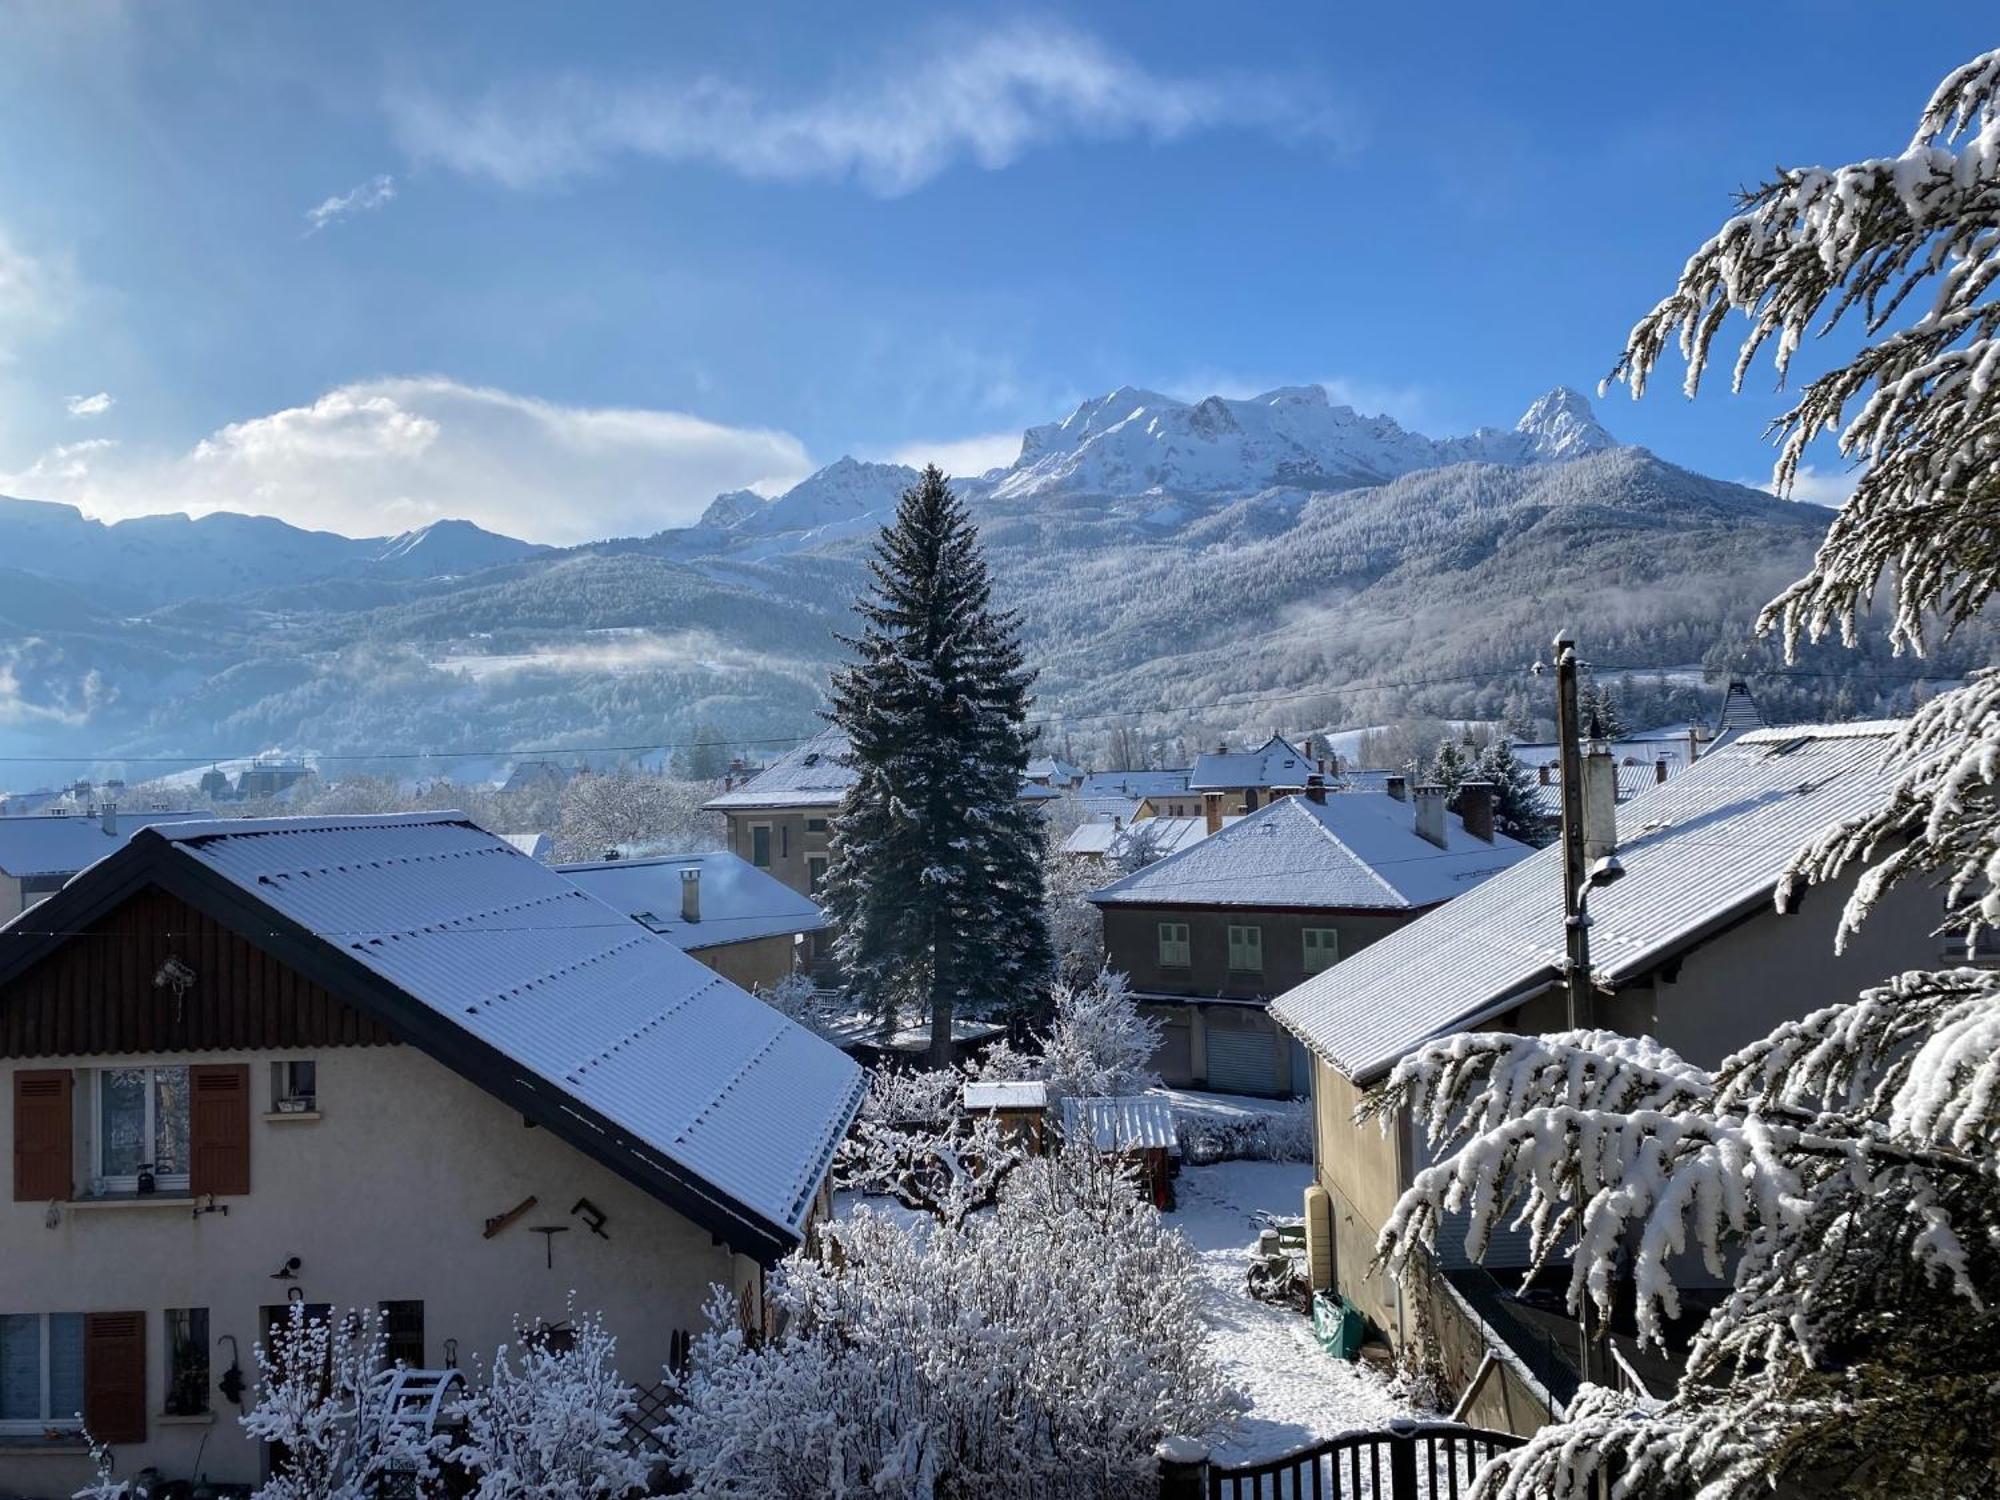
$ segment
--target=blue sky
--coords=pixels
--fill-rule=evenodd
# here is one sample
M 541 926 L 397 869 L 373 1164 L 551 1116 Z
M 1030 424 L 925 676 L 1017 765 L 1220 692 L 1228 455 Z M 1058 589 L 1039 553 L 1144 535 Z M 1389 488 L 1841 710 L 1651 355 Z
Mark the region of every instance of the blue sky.
M 558 542 L 681 523 L 721 488 L 779 485 L 843 453 L 992 463 L 1022 427 L 1125 382 L 1192 396 L 1322 380 L 1342 399 L 1438 434 L 1507 421 L 1554 383 L 1594 388 L 1630 326 L 1746 186 L 1774 167 L 1897 151 L 1936 78 L 1994 41 L 1969 13 L 1914 12 L 1888 27 L 1878 4 L 1223 6 L 1154 2 L 1063 10 L 924 6 L 8 6 L 0 24 L 0 491 L 76 501 L 103 515 L 228 506 L 352 532 L 389 532 L 443 513 Z M 1760 480 L 1769 468 L 1759 429 L 1780 404 L 1762 370 L 1746 398 L 1683 402 L 1666 380 L 1638 407 L 1615 394 L 1600 413 L 1619 436 L 1721 477 Z

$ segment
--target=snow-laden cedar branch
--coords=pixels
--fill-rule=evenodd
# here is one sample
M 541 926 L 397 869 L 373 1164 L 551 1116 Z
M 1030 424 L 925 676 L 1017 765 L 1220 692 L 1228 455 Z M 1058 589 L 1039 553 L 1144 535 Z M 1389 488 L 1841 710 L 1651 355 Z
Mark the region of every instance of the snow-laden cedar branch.
M 1679 1390 L 1662 1410 L 1639 1413 L 1609 1393 L 1588 1393 L 1554 1426 L 1489 1472 L 1488 1496 L 1580 1495 L 1587 1478 L 1607 1466 L 1630 1494 L 1754 1494 L 1778 1478 L 1851 1469 L 1858 1476 L 1949 1475 L 1951 1484 L 1892 1492 L 1949 1494 L 1964 1475 L 1993 1476 L 1992 1392 L 2000 1386 L 2000 973 L 1970 970 L 1911 974 L 1792 1023 L 1706 1073 L 1653 1042 L 1602 1032 L 1447 1037 L 1404 1059 L 1367 1105 L 1385 1124 L 1415 1119 L 1434 1148 L 1459 1144 L 1456 1154 L 1419 1174 L 1382 1233 L 1378 1253 L 1395 1269 L 1433 1239 L 1443 1213 L 1466 1212 L 1473 1255 L 1496 1224 L 1527 1224 L 1537 1260 L 1571 1252 L 1570 1306 L 1587 1297 L 1608 1317 L 1616 1261 L 1630 1255 L 1641 1337 L 1660 1345 L 1680 1308 L 1673 1272 L 1691 1254 L 1718 1277 L 1734 1270 L 1731 1294 L 1696 1337 Z

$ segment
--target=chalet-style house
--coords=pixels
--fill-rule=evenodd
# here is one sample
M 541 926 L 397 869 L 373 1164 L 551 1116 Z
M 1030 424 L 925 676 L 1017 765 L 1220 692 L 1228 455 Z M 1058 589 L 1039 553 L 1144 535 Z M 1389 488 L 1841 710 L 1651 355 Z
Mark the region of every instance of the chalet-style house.
M 1467 816 L 1446 812 L 1443 789 L 1426 786 L 1402 797 L 1370 792 L 1328 793 L 1315 777 L 1301 795 L 1283 797 L 1238 820 L 1224 823 L 1221 794 L 1210 794 L 1211 829 L 1204 838 L 1091 894 L 1103 917 L 1107 963 L 1127 974 L 1144 1007 L 1164 1024 L 1163 1044 L 1154 1064 L 1167 1083 L 1269 1097 L 1305 1093 L 1309 1083 L 1304 1054 L 1269 1018 L 1269 1000 L 1529 855 L 1528 847 L 1493 831 L 1491 788 L 1476 783 L 1462 800 Z
M 771 985 L 805 965 L 808 939 L 827 925 L 823 911 L 809 899 L 726 850 L 702 853 L 558 865 L 555 869 L 578 886 L 657 933 L 746 990 Z
M 0 818 L 0 923 L 52 895 L 77 873 L 120 848 L 142 827 L 208 819 L 213 815 L 199 811 L 126 812 L 108 804 L 89 813 L 45 812 Z
M 857 1065 L 666 940 L 455 813 L 398 816 L 214 821 L 149 827 L 0 934 L 0 1171 L 0 1494 L 68 1497 L 89 1478 L 76 1417 L 117 1450 L 120 1469 L 251 1485 L 267 1458 L 240 1428 L 223 1377 L 235 1368 L 255 1393 L 254 1346 L 293 1300 L 315 1309 L 379 1308 L 393 1356 L 421 1368 L 489 1358 L 515 1319 L 560 1325 L 568 1304 L 604 1312 L 626 1377 L 652 1384 L 685 1331 L 699 1328 L 711 1284 L 733 1287 L 747 1319 L 763 1318 L 763 1269 L 799 1244 L 829 1207 L 828 1166 L 864 1087 Z
M 1356 1104 L 1405 1055 L 1427 1040 L 1461 1031 L 1551 1032 L 1566 1029 L 1562 849 L 1552 846 L 1280 995 L 1271 1013 L 1310 1050 L 1316 1123 L 1316 1184 L 1307 1193 L 1308 1253 L 1316 1286 L 1337 1289 L 1398 1343 L 1415 1325 L 1414 1298 L 1461 1391 L 1485 1368 L 1470 1420 L 1529 1432 L 1575 1391 L 1574 1329 L 1551 1331 L 1516 1293 L 1527 1258 L 1526 1233 L 1497 1229 L 1479 1267 L 1467 1266 L 1461 1231 L 1441 1232 L 1436 1263 L 1398 1285 L 1370 1267 L 1377 1236 L 1401 1192 L 1430 1157 L 1408 1121 L 1355 1123 Z M 1822 828 L 1883 806 L 1892 780 L 1880 764 L 1895 723 L 1752 730 L 1614 810 L 1586 809 L 1586 830 L 1611 828 L 1624 876 L 1590 895 L 1594 1025 L 1657 1039 L 1703 1067 L 1792 1019 L 1907 969 L 1939 962 L 1940 893 L 1915 883 L 1889 893 L 1839 957 L 1832 936 L 1853 880 L 1807 892 L 1796 910 L 1780 914 L 1772 894 L 1794 851 Z M 1587 774 L 1586 786 L 1606 787 L 1609 778 Z M 1692 1264 L 1687 1286 L 1706 1282 Z
M 1215 751 L 1198 755 L 1189 774 L 1188 787 L 1195 795 L 1218 794 L 1223 798 L 1222 812 L 1242 814 L 1252 812 L 1276 798 L 1305 789 L 1311 776 L 1325 774 L 1327 768 L 1280 735 L 1274 734 L 1256 750 L 1231 752 L 1222 744 Z

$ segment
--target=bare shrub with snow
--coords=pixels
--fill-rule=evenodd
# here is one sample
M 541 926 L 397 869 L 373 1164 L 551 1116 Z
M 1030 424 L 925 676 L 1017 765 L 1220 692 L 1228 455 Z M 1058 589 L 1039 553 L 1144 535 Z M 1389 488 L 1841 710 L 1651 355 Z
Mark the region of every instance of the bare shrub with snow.
M 1161 1023 L 1139 1011 L 1126 974 L 1102 968 L 1086 983 L 1060 983 L 1054 988 L 1052 1026 L 1040 1040 L 1041 1055 L 1025 1054 L 1008 1047 L 991 1050 L 980 1068 L 980 1077 L 992 1080 L 1035 1079 L 1046 1083 L 1051 1102 L 1067 1097 L 1096 1097 L 1135 1094 L 1160 1085 L 1151 1063 L 1161 1041 Z
M 1002 1185 L 1025 1158 L 1022 1149 L 992 1118 L 969 1118 L 960 1106 L 964 1076 L 956 1069 L 897 1070 L 877 1068 L 856 1118 L 836 1157 L 836 1179 L 843 1188 L 894 1197 L 903 1206 L 952 1223 L 997 1201 Z
M 1169 1431 L 1207 1431 L 1239 1408 L 1207 1353 L 1192 1251 L 1140 1196 L 1128 1174 L 1085 1149 L 1027 1162 L 1005 1182 L 992 1212 L 906 1227 L 867 1209 L 825 1227 L 824 1259 L 796 1255 L 784 1264 L 772 1290 L 783 1332 L 766 1342 L 744 1332 L 727 1298 L 717 1298 L 668 1423 L 675 1465 L 694 1495 L 796 1497 L 865 1493 L 886 1500 L 1029 1500 L 1147 1495 L 1153 1491 L 1152 1445 Z
M 1264 1106 L 1235 1108 L 1196 1108 L 1177 1103 L 1174 1112 L 1176 1135 L 1185 1164 L 1204 1165 L 1236 1160 L 1262 1160 L 1284 1162 L 1310 1162 L 1313 1158 L 1313 1120 L 1308 1102 L 1297 1100 Z
M 792 971 L 771 984 L 757 986 L 755 993 L 758 998 L 790 1019 L 822 1036 L 833 1035 L 847 1014 L 835 994 L 820 989 L 809 974 L 802 971 Z
M 513 1341 L 497 1350 L 485 1384 L 458 1408 L 465 1432 L 449 1456 L 474 1480 L 474 1500 L 611 1500 L 643 1490 L 658 1453 L 643 1441 L 628 1443 L 628 1423 L 636 1411 L 633 1388 L 622 1381 L 615 1365 L 616 1341 L 595 1312 L 578 1316 L 573 1311 L 561 1336 L 516 1325 Z

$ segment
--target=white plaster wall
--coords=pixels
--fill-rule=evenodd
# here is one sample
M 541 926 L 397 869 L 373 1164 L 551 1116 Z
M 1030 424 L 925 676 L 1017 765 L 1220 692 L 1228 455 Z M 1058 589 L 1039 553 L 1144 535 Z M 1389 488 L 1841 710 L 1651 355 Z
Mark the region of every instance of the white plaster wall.
M 511 1319 L 561 1321 L 570 1290 L 579 1309 L 599 1309 L 618 1338 L 620 1372 L 638 1384 L 658 1381 L 674 1329 L 697 1329 L 710 1284 L 750 1285 L 757 1269 L 701 1229 L 411 1047 L 371 1047 L 304 1053 L 205 1053 L 198 1056 L 50 1059 L 0 1063 L 0 1099 L 11 1100 L 13 1069 L 151 1061 L 250 1062 L 252 1086 L 252 1193 L 226 1202 L 230 1212 L 194 1218 L 186 1201 L 143 1207 L 61 1206 L 57 1227 L 45 1227 L 46 1205 L 11 1202 L 12 1108 L 0 1108 L 0 1171 L 10 1179 L 0 1202 L 0 1312 L 146 1311 L 150 1440 L 118 1450 L 120 1476 L 153 1464 L 168 1478 L 193 1476 L 197 1447 L 207 1438 L 201 1467 L 212 1480 L 255 1481 L 261 1456 L 235 1424 L 236 1410 L 211 1391 L 214 1424 L 162 1424 L 167 1362 L 163 1308 L 208 1307 L 213 1378 L 227 1368 L 232 1334 L 253 1389 L 261 1307 L 285 1302 L 288 1284 L 271 1276 L 290 1255 L 303 1261 L 296 1283 L 309 1301 L 343 1308 L 411 1298 L 424 1302 L 427 1363 L 440 1364 L 450 1337 L 467 1369 L 509 1336 Z M 0 1496 L 69 1497 L 89 1475 L 81 1456 L 0 1449 Z M 267 1122 L 273 1059 L 305 1056 L 317 1061 L 320 1120 Z M 568 1210 L 586 1196 L 608 1215 L 607 1240 L 592 1236 Z M 539 1205 L 489 1241 L 484 1222 L 533 1194 Z M 541 1223 L 570 1226 L 553 1239 L 553 1270 L 546 1263 Z

